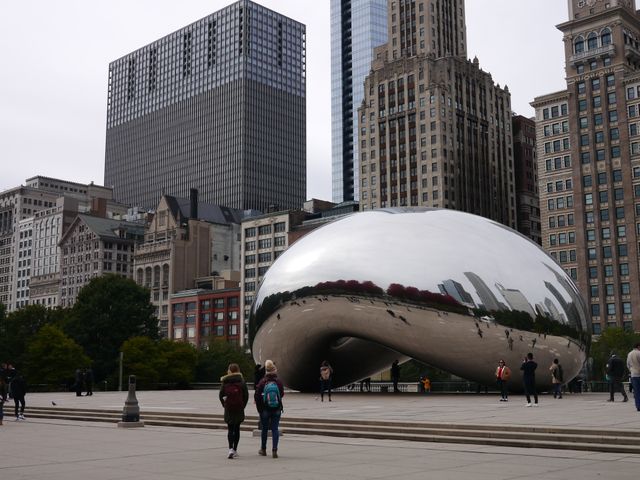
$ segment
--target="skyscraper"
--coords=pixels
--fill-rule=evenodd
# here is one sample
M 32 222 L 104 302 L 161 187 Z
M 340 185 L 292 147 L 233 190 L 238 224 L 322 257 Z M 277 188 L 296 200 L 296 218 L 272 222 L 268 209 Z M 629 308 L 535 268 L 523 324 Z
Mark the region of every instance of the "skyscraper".
M 388 5 L 388 43 L 376 48 L 371 72 L 365 79 L 363 103 L 359 106 L 360 186 L 360 203 L 363 210 L 381 207 L 408 206 L 425 206 L 450 208 L 485 216 L 514 228 L 516 224 L 510 95 L 508 89 L 495 84 L 490 74 L 481 70 L 477 59 L 471 61 L 466 58 L 464 0 L 389 0 Z
M 638 245 L 640 228 L 640 42 L 640 19 L 633 0 L 569 0 L 569 20 L 557 27 L 564 33 L 567 90 L 537 97 L 532 104 L 536 110 L 536 126 L 542 233 L 543 246 L 575 280 L 583 297 L 590 305 L 593 333 L 600 334 L 605 327 L 618 326 L 640 331 L 640 277 L 638 269 Z
M 384 44 L 387 38 L 387 0 L 331 0 L 331 34 L 332 130 L 332 199 L 336 203 L 358 199 L 358 174 L 359 158 L 357 109 L 363 98 L 363 82 L 370 70 L 374 47 Z
M 110 63 L 105 158 L 105 184 L 114 187 L 115 198 L 126 203 L 154 208 L 163 193 L 187 198 L 191 188 L 199 189 L 201 201 L 241 209 L 266 210 L 274 206 L 281 208 L 299 207 L 306 198 L 306 34 L 304 25 L 248 0 L 240 0 L 225 8 L 125 56 Z

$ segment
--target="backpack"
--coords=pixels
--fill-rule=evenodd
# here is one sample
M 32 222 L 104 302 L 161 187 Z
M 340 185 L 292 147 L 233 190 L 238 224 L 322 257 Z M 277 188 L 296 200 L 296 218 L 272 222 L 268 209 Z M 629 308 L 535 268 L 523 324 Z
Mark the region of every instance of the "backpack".
M 561 382 L 563 381 L 563 370 L 561 365 L 559 363 L 558 366 L 556 370 L 554 371 L 554 375 L 555 379 Z
M 330 379 L 331 371 L 329 367 L 322 367 L 320 370 L 320 375 L 322 380 L 328 380 Z
M 242 387 L 240 383 L 230 383 L 225 386 L 225 392 L 226 396 L 225 401 L 225 408 L 231 413 L 238 413 L 244 411 L 244 406 L 243 391 Z
M 278 385 L 275 381 L 271 381 L 266 383 L 265 387 L 264 387 L 262 396 L 264 405 L 267 408 L 275 410 L 281 408 L 280 391 Z

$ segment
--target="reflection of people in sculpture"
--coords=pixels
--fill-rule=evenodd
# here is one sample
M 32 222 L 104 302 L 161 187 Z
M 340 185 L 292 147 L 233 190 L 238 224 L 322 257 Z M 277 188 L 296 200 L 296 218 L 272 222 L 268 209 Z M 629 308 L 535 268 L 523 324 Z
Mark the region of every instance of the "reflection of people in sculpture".
M 398 383 L 400 376 L 400 369 L 398 360 L 395 360 L 392 365 L 391 368 L 391 376 L 393 384 L 393 389 L 394 393 L 398 393 L 399 391 L 398 387 Z

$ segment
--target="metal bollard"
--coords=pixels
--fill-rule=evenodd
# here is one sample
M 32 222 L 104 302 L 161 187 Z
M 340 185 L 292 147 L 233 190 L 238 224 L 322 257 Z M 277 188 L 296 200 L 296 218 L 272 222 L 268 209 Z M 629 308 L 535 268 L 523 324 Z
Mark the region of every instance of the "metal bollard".
M 118 423 L 118 427 L 122 427 L 126 428 L 133 427 L 143 427 L 145 423 L 140 421 L 140 410 L 136 394 L 136 379 L 135 375 L 129 375 L 129 386 L 128 393 L 123 410 L 122 417 L 122 421 Z

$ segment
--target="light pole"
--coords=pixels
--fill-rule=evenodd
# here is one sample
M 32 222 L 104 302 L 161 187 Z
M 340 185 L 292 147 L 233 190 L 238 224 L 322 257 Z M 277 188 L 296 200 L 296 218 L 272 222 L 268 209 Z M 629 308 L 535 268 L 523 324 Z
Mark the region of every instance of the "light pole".
M 123 370 L 123 352 L 120 352 L 119 361 L 119 386 L 118 391 L 122 391 Z

